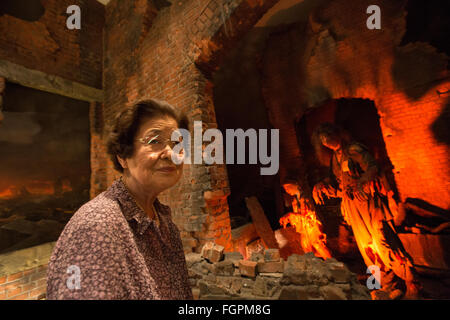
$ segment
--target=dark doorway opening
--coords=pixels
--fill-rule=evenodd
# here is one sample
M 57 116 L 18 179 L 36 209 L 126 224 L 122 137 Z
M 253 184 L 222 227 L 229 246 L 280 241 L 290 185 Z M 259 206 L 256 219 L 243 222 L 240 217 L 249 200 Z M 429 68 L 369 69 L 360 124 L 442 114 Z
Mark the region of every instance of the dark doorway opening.
M 269 120 L 261 89 L 261 76 L 259 62 L 260 56 L 264 48 L 265 33 L 260 30 L 253 29 L 228 53 L 219 70 L 215 72 L 212 79 L 214 86 L 213 96 L 218 128 L 224 135 L 226 129 L 242 129 L 246 131 L 250 129 L 258 130 L 263 129 L 271 130 L 272 126 Z M 246 205 L 245 198 L 253 196 L 257 197 L 273 230 L 280 228 L 278 221 L 282 214 L 283 207 L 279 175 L 261 175 L 260 170 L 262 165 L 258 164 L 226 164 L 231 193 L 228 198 L 229 211 L 232 229 L 251 222 L 251 217 Z M 247 140 L 246 149 L 246 163 L 248 163 L 248 153 L 249 149 Z M 224 141 L 225 153 L 226 157 L 226 141 Z

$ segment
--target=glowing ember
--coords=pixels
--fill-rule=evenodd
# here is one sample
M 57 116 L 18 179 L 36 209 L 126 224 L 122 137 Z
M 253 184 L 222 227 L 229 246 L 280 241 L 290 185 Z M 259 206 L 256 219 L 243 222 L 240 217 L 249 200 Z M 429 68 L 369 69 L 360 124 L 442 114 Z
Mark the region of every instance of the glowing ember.
M 71 182 L 66 179 L 59 182 L 34 180 L 23 182 L 19 184 L 12 184 L 0 191 L 0 199 L 9 199 L 23 196 L 32 195 L 53 195 L 57 193 L 63 193 L 72 191 Z
M 10 188 L 7 189 L 2 191 L 0 191 L 0 198 L 13 198 L 15 196 L 15 192 Z
M 300 212 L 291 212 L 280 218 L 280 224 L 285 228 L 289 224 L 295 227 L 296 231 L 301 234 L 301 245 L 304 252 L 312 252 L 316 255 L 324 259 L 331 258 L 331 254 L 326 246 L 326 235 L 322 231 L 322 224 L 317 218 L 315 212 L 304 207 Z
M 25 188 L 30 194 L 43 195 L 49 195 L 54 194 L 54 183 L 51 181 L 31 181 Z

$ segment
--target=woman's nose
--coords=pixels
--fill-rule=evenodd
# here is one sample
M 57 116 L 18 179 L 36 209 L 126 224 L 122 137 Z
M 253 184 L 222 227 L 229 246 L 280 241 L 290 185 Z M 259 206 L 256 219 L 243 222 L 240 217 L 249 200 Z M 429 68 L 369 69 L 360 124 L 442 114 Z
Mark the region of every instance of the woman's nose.
M 171 158 L 171 156 L 173 151 L 170 143 L 167 143 L 162 151 L 161 158 Z

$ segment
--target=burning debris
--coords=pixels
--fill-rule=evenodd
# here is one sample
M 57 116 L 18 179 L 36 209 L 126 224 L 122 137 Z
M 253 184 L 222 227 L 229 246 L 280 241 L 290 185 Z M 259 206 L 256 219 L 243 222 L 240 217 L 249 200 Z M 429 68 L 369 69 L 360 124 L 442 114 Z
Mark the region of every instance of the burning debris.
M 331 258 L 331 254 L 326 245 L 326 234 L 322 232 L 322 223 L 318 220 L 314 211 L 307 209 L 301 212 L 293 212 L 289 213 L 280 219 L 280 224 L 285 228 L 289 224 L 295 227 L 295 229 L 301 236 L 301 245 L 304 252 L 313 252 L 315 255 L 324 259 Z
M 300 192 L 298 186 L 292 183 L 285 183 L 283 186 L 287 193 L 293 197 L 292 202 L 292 207 L 294 211 L 287 214 L 280 219 L 280 224 L 285 228 L 289 225 L 294 226 L 296 231 L 301 235 L 301 245 L 304 252 L 312 252 L 319 257 L 324 259 L 331 258 L 331 254 L 326 245 L 326 235 L 322 230 L 322 223 L 318 219 L 315 210 L 309 208 L 311 207 L 304 199 L 300 197 Z

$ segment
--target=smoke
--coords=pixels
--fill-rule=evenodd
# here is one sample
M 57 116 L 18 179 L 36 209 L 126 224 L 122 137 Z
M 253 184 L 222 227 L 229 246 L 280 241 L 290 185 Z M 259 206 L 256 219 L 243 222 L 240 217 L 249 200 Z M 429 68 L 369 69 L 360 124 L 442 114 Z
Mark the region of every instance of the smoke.
M 7 83 L 3 112 L 4 119 L 0 126 L 0 191 L 12 185 L 19 186 L 27 185 L 33 181 L 56 181 L 60 179 L 68 179 L 73 186 L 89 180 L 90 172 L 90 138 L 89 115 L 89 104 L 84 102 Z
M 33 137 L 37 135 L 41 130 L 41 128 L 39 124 L 35 122 L 34 117 L 35 113 L 33 112 L 16 113 L 12 112 L 3 112 L 4 118 L 2 123 L 0 127 L 0 141 L 8 142 L 16 144 L 29 144 L 33 143 Z

